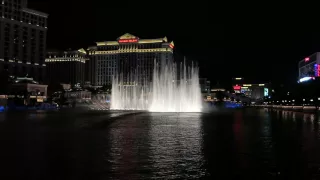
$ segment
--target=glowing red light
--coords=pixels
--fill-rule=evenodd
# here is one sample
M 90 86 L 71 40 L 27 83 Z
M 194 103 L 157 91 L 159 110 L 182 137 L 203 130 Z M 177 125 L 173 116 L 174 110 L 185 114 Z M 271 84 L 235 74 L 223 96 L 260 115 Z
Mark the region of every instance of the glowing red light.
M 117 42 L 122 43 L 133 43 L 138 42 L 138 39 L 121 39 Z
M 233 89 L 236 90 L 241 90 L 241 86 L 235 85 L 237 86 L 233 86 Z
M 311 58 L 307 57 L 303 60 L 305 60 L 305 62 L 309 61 L 310 59 Z
M 169 47 L 173 49 L 175 47 L 171 44 L 169 44 Z

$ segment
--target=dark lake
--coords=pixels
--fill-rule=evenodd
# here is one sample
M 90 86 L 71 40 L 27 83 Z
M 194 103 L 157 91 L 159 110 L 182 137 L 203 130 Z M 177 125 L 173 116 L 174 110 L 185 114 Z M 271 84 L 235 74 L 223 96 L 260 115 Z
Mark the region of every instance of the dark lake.
M 92 180 L 109 179 L 232 179 L 246 178 L 267 179 L 320 179 L 320 144 L 319 115 L 315 114 L 289 111 L 258 109 L 232 109 L 228 110 L 218 110 L 208 113 L 152 113 L 142 112 L 133 114 L 111 111 L 102 111 L 98 112 L 74 110 L 53 112 L 14 112 L 0 114 L 0 179 L 37 179 L 56 180 L 60 179 L 77 180 L 88 179 Z

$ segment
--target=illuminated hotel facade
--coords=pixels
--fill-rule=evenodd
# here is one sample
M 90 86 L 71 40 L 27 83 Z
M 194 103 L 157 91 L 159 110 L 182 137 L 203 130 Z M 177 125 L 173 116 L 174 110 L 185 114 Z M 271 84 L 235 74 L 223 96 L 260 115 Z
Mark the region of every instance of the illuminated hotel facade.
M 29 76 L 40 82 L 44 81 L 45 75 L 45 55 L 46 47 L 47 25 L 47 14 L 30 9 L 27 8 L 27 0 L 1 0 L 0 3 L 0 71 L 7 68 L 11 76 Z
M 162 60 L 171 61 L 173 60 L 173 54 L 174 42 L 168 42 L 167 37 L 155 39 L 140 39 L 139 37 L 126 33 L 118 38 L 116 41 L 96 42 L 97 46 L 89 48 L 89 53 L 90 59 L 89 63 L 88 78 L 92 85 L 97 86 L 101 86 L 111 84 L 113 76 L 117 74 L 123 76 L 124 82 L 130 84 L 130 77 L 135 76 L 141 81 L 151 81 L 154 67 L 154 62 L 161 62 Z
M 314 79 L 320 76 L 320 52 L 317 52 L 303 59 L 304 60 L 299 61 L 299 66 L 298 64 L 299 72 L 299 82 L 302 82 Z
M 85 80 L 85 75 L 86 63 L 87 63 L 89 59 L 85 50 L 83 49 L 78 49 L 80 50 L 70 51 L 53 51 L 47 52 L 47 57 L 45 61 L 46 62 L 47 76 L 47 82 L 50 83 L 61 83 L 74 85 L 75 84 L 84 84 Z

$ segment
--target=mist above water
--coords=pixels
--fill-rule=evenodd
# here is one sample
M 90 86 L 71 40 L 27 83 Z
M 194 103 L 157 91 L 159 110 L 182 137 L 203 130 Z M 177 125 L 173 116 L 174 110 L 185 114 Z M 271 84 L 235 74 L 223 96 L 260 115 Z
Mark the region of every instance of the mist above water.
M 169 60 L 168 62 L 154 63 L 152 82 L 148 82 L 141 79 L 137 72 L 132 73 L 128 76 L 124 78 L 123 75 L 118 75 L 114 77 L 112 85 L 111 104 L 111 109 L 124 110 L 147 110 L 153 112 L 201 112 L 202 106 L 198 67 L 193 65 L 189 66 L 184 62 L 177 66 L 177 64 Z

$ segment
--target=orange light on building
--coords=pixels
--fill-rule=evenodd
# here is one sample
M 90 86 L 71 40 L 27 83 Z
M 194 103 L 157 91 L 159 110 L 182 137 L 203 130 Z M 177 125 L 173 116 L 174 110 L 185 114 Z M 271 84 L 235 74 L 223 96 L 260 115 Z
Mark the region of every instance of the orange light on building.
M 121 39 L 117 42 L 122 43 L 134 43 L 138 42 L 138 39 Z
M 169 45 L 169 47 L 173 49 L 174 47 L 174 42 L 172 41 Z

